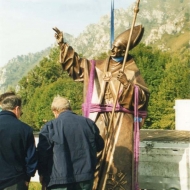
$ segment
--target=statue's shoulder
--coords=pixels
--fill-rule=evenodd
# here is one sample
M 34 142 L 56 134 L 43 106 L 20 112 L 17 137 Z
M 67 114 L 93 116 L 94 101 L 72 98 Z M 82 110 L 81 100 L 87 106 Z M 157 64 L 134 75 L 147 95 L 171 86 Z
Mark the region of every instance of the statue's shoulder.
M 140 71 L 139 70 L 134 59 L 132 58 L 130 59 L 126 62 L 125 69 L 130 70 L 132 70 L 136 72 L 136 71 Z
M 97 66 L 102 65 L 105 60 L 95 60 L 95 62 Z
M 100 69 L 98 70 L 103 70 L 105 66 L 105 60 L 95 60 L 95 64 L 96 68 Z

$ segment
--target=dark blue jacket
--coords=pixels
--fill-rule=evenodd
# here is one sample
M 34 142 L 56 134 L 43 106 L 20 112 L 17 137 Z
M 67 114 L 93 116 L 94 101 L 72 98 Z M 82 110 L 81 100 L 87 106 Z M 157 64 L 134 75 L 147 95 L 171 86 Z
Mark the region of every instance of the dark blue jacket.
M 37 156 L 33 132 L 32 128 L 26 124 L 17 119 L 15 114 L 9 111 L 1 111 L 0 114 L 0 189 L 3 189 L 7 187 L 15 184 L 23 179 L 29 181 L 31 176 L 34 176 L 36 170 L 37 164 Z
M 104 142 L 102 138 L 99 134 L 99 130 L 93 121 L 89 119 L 82 116 L 77 115 L 71 111 L 67 110 L 67 111 L 60 113 L 57 119 L 55 119 L 45 124 L 42 129 L 39 136 L 38 152 L 39 156 L 39 165 L 38 169 L 39 175 L 43 176 L 48 187 L 57 184 L 64 184 L 90 180 L 94 178 L 94 174 L 96 166 L 97 160 L 96 156 L 98 152 L 102 150 L 104 146 Z

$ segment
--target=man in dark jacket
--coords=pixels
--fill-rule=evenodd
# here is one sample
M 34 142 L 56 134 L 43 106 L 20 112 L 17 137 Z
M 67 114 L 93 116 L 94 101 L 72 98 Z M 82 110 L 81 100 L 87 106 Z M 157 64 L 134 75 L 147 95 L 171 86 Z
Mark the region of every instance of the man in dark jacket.
M 39 136 L 38 152 L 39 154 L 39 164 L 38 171 L 40 176 L 40 180 L 43 185 L 45 183 L 48 190 L 58 189 L 61 190 L 92 190 L 94 176 L 97 160 L 97 152 L 100 152 L 104 147 L 104 142 L 102 138 L 99 134 L 99 130 L 93 121 L 89 119 L 82 116 L 77 115 L 71 111 L 70 102 L 65 98 L 58 96 L 54 98 L 52 103 L 51 108 L 54 114 L 55 119 L 45 124 L 42 129 Z
M 15 95 L 6 97 L 2 100 L 1 104 L 2 110 L 0 113 L 0 190 L 27 190 L 31 176 L 34 176 L 36 170 L 37 164 L 37 156 L 33 132 L 32 128 L 27 125 L 19 120 L 21 113 L 22 113 L 21 108 L 21 98 Z

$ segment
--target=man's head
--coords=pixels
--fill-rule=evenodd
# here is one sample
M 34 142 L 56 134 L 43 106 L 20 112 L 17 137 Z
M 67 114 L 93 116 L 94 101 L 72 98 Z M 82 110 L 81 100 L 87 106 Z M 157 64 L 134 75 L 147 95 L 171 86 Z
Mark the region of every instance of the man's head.
M 125 31 L 118 36 L 117 36 L 112 45 L 111 54 L 112 57 L 117 57 L 124 56 L 128 42 L 130 34 L 130 30 L 132 29 L 129 29 Z M 138 25 L 133 28 L 133 32 L 131 36 L 131 42 L 130 40 L 129 50 L 133 49 L 139 43 L 142 38 L 144 31 L 144 27 L 143 29 L 142 25 Z
M 15 92 L 9 91 L 11 92 L 7 92 L 0 95 L 0 112 L 2 108 L 1 109 L 1 104 L 2 100 L 9 96 L 15 95 Z
M 8 96 L 2 100 L 1 105 L 3 112 L 4 110 L 13 112 L 16 116 L 18 118 L 20 118 L 21 114 L 22 116 L 21 103 L 22 105 L 21 98 L 19 96 L 13 95 L 9 95 L 11 96 Z
M 53 100 L 52 104 L 51 105 L 51 109 L 53 112 L 56 119 L 62 111 L 63 112 L 66 110 L 70 110 L 71 108 L 69 100 L 65 98 L 60 96 L 56 96 Z

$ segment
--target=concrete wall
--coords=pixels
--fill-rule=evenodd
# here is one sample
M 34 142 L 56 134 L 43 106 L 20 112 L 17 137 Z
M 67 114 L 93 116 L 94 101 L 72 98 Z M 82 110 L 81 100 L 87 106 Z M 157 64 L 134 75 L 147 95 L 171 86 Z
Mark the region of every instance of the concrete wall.
M 175 113 L 175 126 L 176 130 L 181 130 L 190 131 L 190 99 L 184 99 L 180 100 L 175 100 L 175 107 L 174 105 Z
M 141 130 L 140 152 L 139 159 L 139 186 L 141 189 L 160 190 L 190 190 L 190 131 L 161 130 Z

